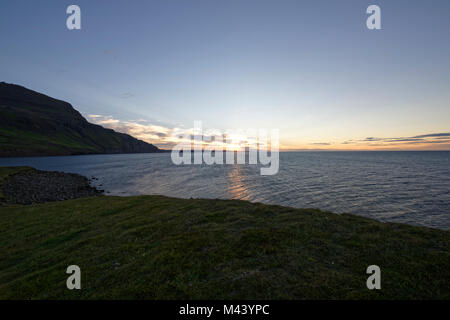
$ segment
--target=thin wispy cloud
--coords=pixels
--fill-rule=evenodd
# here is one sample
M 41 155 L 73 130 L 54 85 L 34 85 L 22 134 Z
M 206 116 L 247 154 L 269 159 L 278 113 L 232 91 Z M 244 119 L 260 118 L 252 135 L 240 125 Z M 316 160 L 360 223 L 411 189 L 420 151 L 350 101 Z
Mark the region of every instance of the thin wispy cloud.
M 421 135 L 413 137 L 414 138 L 421 138 L 438 137 L 450 137 L 450 133 L 435 133 L 433 134 L 429 134 Z
M 131 98 L 135 96 L 136 95 L 130 92 L 124 92 L 126 93 L 122 93 L 120 96 L 121 99 L 127 99 Z
M 116 119 L 111 116 L 93 115 L 88 115 L 88 118 L 94 123 L 114 130 L 120 132 L 129 134 L 138 139 L 163 147 L 173 145 L 178 142 L 174 135 L 176 131 L 176 128 L 171 128 L 159 125 L 154 125 L 143 119 L 124 121 Z
M 356 140 L 349 140 L 341 143 L 347 145 L 351 145 L 359 147 L 367 146 L 368 147 L 384 147 L 389 148 L 393 147 L 402 149 L 403 148 L 411 148 L 420 147 L 420 149 L 434 149 L 433 145 L 446 145 L 445 149 L 450 149 L 450 133 L 432 133 L 426 134 L 413 136 L 409 137 L 392 137 L 386 138 L 372 137 L 368 137 L 364 139 Z
M 324 146 L 328 146 L 332 144 L 331 143 L 325 142 L 319 142 L 315 143 L 309 143 L 312 145 Z

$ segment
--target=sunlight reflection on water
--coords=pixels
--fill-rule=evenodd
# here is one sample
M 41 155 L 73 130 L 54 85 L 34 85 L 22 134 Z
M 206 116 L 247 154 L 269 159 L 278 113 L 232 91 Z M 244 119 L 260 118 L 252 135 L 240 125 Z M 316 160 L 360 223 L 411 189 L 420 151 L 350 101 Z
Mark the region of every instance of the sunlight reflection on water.
M 242 165 L 234 164 L 229 172 L 228 176 L 229 180 L 229 186 L 228 188 L 230 196 L 233 199 L 248 200 L 252 198 L 249 190 L 245 183 L 244 177 L 242 173 Z

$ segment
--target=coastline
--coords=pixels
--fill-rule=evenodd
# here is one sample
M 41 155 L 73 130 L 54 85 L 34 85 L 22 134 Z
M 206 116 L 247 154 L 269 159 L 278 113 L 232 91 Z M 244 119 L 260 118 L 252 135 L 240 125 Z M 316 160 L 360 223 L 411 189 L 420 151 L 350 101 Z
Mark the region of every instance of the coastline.
M 340 215 L 313 209 L 300 209 L 236 200 L 179 199 L 159 196 L 116 197 L 108 195 L 30 205 L 0 204 L 0 298 L 5 299 L 450 299 L 448 265 L 450 258 L 450 231 L 394 223 L 383 223 L 368 218 L 347 214 Z M 83 273 L 83 290 L 75 291 L 65 290 L 65 269 L 72 264 L 79 265 Z M 366 267 L 373 264 L 379 265 L 382 271 L 382 290 L 368 290 L 366 286 Z

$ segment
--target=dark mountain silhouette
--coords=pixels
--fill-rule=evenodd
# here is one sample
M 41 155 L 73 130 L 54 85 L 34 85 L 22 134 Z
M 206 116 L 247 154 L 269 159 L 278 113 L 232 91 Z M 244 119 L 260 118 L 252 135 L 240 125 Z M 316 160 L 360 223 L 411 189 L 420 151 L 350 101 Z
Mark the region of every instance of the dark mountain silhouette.
M 87 154 L 143 153 L 164 152 L 153 145 L 137 139 L 127 134 L 117 132 L 89 122 L 67 102 L 61 101 L 17 85 L 0 82 L 0 157 L 25 156 L 72 155 Z

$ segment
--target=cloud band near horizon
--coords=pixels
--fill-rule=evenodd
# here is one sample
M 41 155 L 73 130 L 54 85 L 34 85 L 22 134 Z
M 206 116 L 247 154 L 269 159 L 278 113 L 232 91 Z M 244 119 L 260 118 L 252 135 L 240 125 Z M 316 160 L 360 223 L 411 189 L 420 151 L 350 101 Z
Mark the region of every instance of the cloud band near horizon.
M 408 137 L 367 137 L 363 139 L 355 139 L 340 141 L 304 142 L 300 141 L 295 145 L 289 145 L 283 144 L 283 140 L 281 135 L 280 150 L 292 151 L 297 150 L 450 150 L 450 133 L 443 133 L 433 133 L 416 135 Z M 168 149 L 183 141 L 183 134 L 189 133 L 193 133 L 193 128 L 184 129 L 153 124 L 145 120 L 128 120 L 124 121 L 116 119 L 111 116 L 97 115 L 91 114 L 87 116 L 89 120 L 96 124 L 124 133 L 129 134 L 136 138 L 155 145 L 159 147 Z M 202 144 L 207 145 L 215 142 L 208 142 L 206 141 Z

